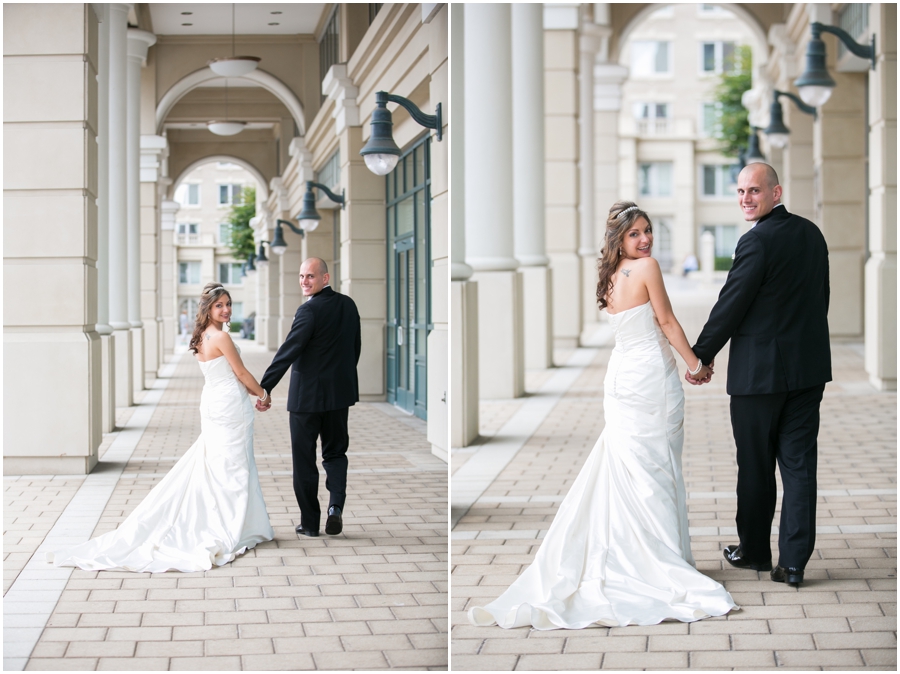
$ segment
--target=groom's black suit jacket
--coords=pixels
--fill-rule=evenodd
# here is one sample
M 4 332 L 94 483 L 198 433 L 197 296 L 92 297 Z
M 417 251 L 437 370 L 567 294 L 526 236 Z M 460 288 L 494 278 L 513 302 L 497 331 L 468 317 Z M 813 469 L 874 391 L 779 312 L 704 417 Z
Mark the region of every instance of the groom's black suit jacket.
M 350 297 L 335 292 L 329 285 L 298 307 L 291 329 L 260 382 L 263 389 L 270 392 L 279 382 L 289 367 L 293 365 L 288 398 L 287 411 L 298 413 L 318 413 L 347 408 L 359 400 L 357 366 L 361 350 L 361 333 L 360 320 L 356 305 Z
M 788 213 L 784 206 L 778 205 L 740 238 L 736 249 L 733 266 L 693 350 L 704 363 L 709 363 L 730 338 L 731 342 L 728 368 L 727 393 L 734 396 L 778 393 L 808 388 L 831 381 L 831 360 L 827 314 L 829 303 L 829 263 L 825 239 L 815 224 L 799 216 Z

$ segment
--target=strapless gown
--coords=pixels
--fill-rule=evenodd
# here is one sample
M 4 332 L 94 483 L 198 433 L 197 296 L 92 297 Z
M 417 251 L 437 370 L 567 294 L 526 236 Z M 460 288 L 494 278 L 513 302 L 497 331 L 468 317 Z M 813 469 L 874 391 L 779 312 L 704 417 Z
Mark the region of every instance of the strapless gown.
M 260 485 L 253 453 L 254 406 L 244 385 L 236 378 L 226 358 L 221 357 L 199 364 L 205 378 L 200 404 L 201 434 L 192 446 L 117 529 L 69 549 L 48 553 L 47 560 L 58 566 L 73 566 L 87 570 L 108 570 L 141 572 L 200 571 L 223 565 L 260 543 L 274 538 Z
M 687 622 L 725 614 L 737 606 L 722 585 L 696 570 L 691 551 L 681 458 L 683 442 L 684 393 L 670 345 L 660 329 L 649 303 L 610 316 L 616 340 L 604 382 L 605 428 L 558 511 L 532 563 L 500 597 L 486 606 L 469 608 L 468 617 L 474 625 L 498 625 L 505 628 L 531 626 L 537 629 L 577 629 L 593 626 L 653 625 L 668 619 Z

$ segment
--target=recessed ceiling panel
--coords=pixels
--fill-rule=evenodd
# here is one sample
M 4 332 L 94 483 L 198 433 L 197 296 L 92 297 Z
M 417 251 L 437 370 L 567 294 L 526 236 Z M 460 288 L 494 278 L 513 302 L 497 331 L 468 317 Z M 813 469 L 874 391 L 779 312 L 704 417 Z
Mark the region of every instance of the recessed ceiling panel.
M 236 3 L 234 7 L 234 25 L 236 34 L 254 35 L 313 34 L 318 24 L 326 3 Z M 189 3 L 154 3 L 149 4 L 154 33 L 158 35 L 230 35 L 232 31 L 232 5 L 219 3 L 211 4 Z

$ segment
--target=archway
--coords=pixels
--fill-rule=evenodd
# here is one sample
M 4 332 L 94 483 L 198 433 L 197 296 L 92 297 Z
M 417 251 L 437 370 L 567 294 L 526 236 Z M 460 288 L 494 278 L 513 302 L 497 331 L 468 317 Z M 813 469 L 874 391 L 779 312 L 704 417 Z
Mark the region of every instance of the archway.
M 173 182 L 169 189 L 169 198 L 172 198 L 176 190 L 184 179 L 196 168 L 205 164 L 213 162 L 229 162 L 239 165 L 253 175 L 257 182 L 258 186 L 258 200 L 264 203 L 268 198 L 268 186 L 264 176 L 257 168 L 250 163 L 240 158 L 230 155 L 214 155 L 208 156 L 195 160 L 184 169 Z
M 302 104 L 290 88 L 277 78 L 269 73 L 261 70 L 256 70 L 251 73 L 240 78 L 254 82 L 277 97 L 289 111 L 301 136 L 305 135 L 305 118 Z M 181 98 L 189 92 L 205 82 L 222 77 L 214 73 L 208 68 L 202 68 L 186 76 L 174 84 L 161 98 L 156 109 L 156 125 L 157 133 L 162 133 L 165 121 L 170 111 Z

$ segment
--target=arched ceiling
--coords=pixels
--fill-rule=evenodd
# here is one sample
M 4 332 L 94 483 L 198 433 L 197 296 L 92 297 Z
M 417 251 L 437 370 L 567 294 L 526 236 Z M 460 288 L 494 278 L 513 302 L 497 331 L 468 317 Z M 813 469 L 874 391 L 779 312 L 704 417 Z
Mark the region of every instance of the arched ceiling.
M 633 22 L 641 20 L 642 16 L 647 9 L 659 9 L 664 4 L 648 3 L 609 3 L 610 13 L 610 23 L 613 30 L 610 46 L 610 53 L 614 61 L 618 55 L 621 36 L 629 30 Z M 772 25 L 785 22 L 791 5 L 784 3 L 713 3 L 733 10 L 738 9 L 737 13 L 745 18 L 756 22 L 763 35 L 767 35 Z

